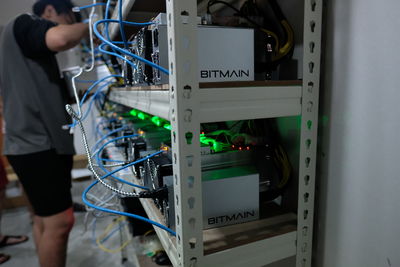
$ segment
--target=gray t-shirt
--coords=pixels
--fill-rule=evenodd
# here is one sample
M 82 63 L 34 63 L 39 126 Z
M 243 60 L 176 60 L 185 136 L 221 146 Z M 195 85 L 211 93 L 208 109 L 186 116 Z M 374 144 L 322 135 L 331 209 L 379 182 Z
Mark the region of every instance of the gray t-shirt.
M 0 84 L 4 107 L 3 114 L 5 122 L 4 155 L 23 155 L 53 149 L 59 154 L 74 154 L 73 137 L 67 130 L 63 130 L 61 126 L 69 124 L 71 120 L 65 110 L 65 106 L 68 101 L 68 93 L 64 82 L 60 77 L 55 55 L 46 46 L 45 37 L 47 30 L 56 25 L 49 21 L 27 14 L 19 16 L 6 25 L 0 39 Z

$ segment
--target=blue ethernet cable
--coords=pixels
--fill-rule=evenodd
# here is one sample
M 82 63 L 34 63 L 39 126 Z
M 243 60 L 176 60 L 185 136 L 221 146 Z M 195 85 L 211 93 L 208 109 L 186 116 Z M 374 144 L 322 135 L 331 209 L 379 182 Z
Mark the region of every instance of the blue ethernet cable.
M 136 55 L 117 46 L 113 44 L 107 40 L 99 33 L 98 29 L 98 25 L 107 22 L 118 22 L 118 20 L 100 20 L 94 23 L 94 32 L 99 39 L 110 46 L 112 48 L 113 48 L 119 52 L 130 56 L 146 64 L 150 65 L 150 66 L 159 70 L 164 73 L 169 75 L 169 71 L 166 69 L 154 63 Z M 144 24 L 137 23 L 128 22 L 124 22 L 124 24 L 131 25 L 142 25 Z M 148 25 L 153 24 L 153 23 L 143 23 Z
M 159 223 L 138 215 L 109 209 L 97 206 L 88 201 L 88 200 L 86 196 L 89 191 L 96 185 L 99 184 L 97 180 L 90 185 L 86 188 L 82 194 L 82 199 L 85 204 L 90 207 L 97 210 L 108 213 L 125 216 L 140 220 L 158 227 L 170 233 L 171 235 L 176 236 L 176 232 L 175 232 L 171 229 Z
M 77 6 L 72 8 L 72 11 L 75 12 L 79 12 L 85 9 L 94 7 L 99 6 L 106 6 L 106 3 L 94 3 L 96 4 L 92 4 L 83 6 Z
M 85 93 L 80 102 L 79 105 L 82 106 L 86 99 L 86 98 L 93 88 L 95 87 L 104 81 L 111 78 L 123 78 L 123 76 L 119 75 L 110 75 L 98 80 L 87 89 Z
M 152 25 L 155 23 L 153 22 L 145 22 L 141 23 L 135 22 L 126 21 L 122 21 L 122 22 L 124 25 L 133 26 L 139 26 L 137 27 L 143 26 L 147 26 Z M 120 23 L 120 21 L 115 19 L 103 19 L 96 22 L 100 22 L 100 24 L 107 23 Z
M 105 24 L 104 31 L 107 38 L 107 40 L 111 42 L 111 39 L 109 35 L 109 24 L 108 22 Z M 105 19 L 108 19 L 109 10 L 110 6 L 111 0 L 107 0 L 105 12 Z M 116 49 L 115 51 L 113 47 L 112 49 L 115 53 L 116 51 Z
M 100 156 L 101 153 L 107 145 L 111 143 L 125 138 L 130 138 L 139 136 L 136 134 L 132 134 L 134 135 L 129 135 L 115 138 L 110 140 L 103 144 L 101 148 L 100 147 L 96 154 L 96 159 L 99 166 L 107 175 L 109 172 L 104 166 L 101 161 Z M 121 182 L 129 185 L 135 187 L 140 188 L 145 190 L 149 190 L 149 188 L 134 184 L 120 178 L 116 176 L 112 175 L 109 175 L 113 178 Z
M 108 123 L 110 123 L 118 120 L 115 118 L 110 118 L 108 119 L 106 120 L 108 121 L 101 121 L 97 123 L 96 128 L 96 133 L 102 137 L 104 137 L 103 133 L 101 132 L 99 128 L 100 126 L 101 125 L 107 122 Z M 103 119 L 105 119 L 104 117 Z
M 106 80 L 107 79 L 117 77 L 122 78 L 122 76 L 120 75 L 109 75 L 97 81 L 89 87 L 87 91 L 86 91 L 79 104 L 77 103 L 81 108 L 83 104 L 86 99 L 86 98 L 93 88 L 95 87 Z M 71 124 L 67 126 L 71 127 L 74 127 L 76 124 L 76 120 L 74 120 L 75 121 Z M 79 114 L 79 116 L 82 116 L 82 114 Z
M 126 161 L 117 160 L 102 158 L 99 159 L 102 161 L 110 162 L 119 163 L 123 163 Z
M 119 168 L 109 172 L 101 177 L 100 178 L 100 179 L 104 179 L 122 170 L 132 166 L 143 161 L 147 160 L 147 159 L 162 153 L 165 151 L 161 150 L 159 151 L 154 153 L 146 157 L 141 159 L 134 162 L 129 163 Z
M 89 114 L 94 102 L 98 96 L 101 92 L 102 88 L 103 89 L 110 84 L 112 84 L 112 82 L 107 82 L 107 83 L 99 87 L 94 95 L 92 96 L 87 109 L 83 115 L 81 119 L 83 122 L 86 119 Z M 68 126 L 71 128 L 75 127 L 78 123 L 79 122 L 75 121 L 73 123 Z
M 112 43 L 118 45 L 118 44 L 121 45 L 125 43 L 121 41 L 112 41 Z M 131 45 L 135 43 L 136 42 L 126 42 L 130 45 Z
M 145 222 L 152 224 L 170 233 L 171 235 L 176 236 L 176 232 L 175 232 L 171 229 L 157 222 L 153 221 L 141 216 L 134 214 L 109 209 L 97 206 L 88 201 L 87 196 L 88 192 L 96 185 L 99 183 L 97 179 L 83 191 L 82 195 L 82 199 L 85 204 L 90 207 L 104 212 L 109 213 L 125 216 L 144 221 Z M 136 164 L 144 161 L 150 158 L 163 152 L 162 150 L 161 150 L 146 157 L 126 165 L 125 166 L 114 171 L 100 178 L 101 179 L 103 179 L 121 170 Z
M 98 145 L 108 137 L 115 133 L 116 133 L 123 130 L 127 128 L 127 126 L 123 126 L 121 127 L 116 129 L 112 131 L 111 131 L 105 135 L 96 142 L 92 148 L 92 151 L 95 151 Z
M 92 96 L 87 109 L 85 114 L 84 115 L 81 120 L 84 121 L 89 114 L 90 111 L 94 102 L 98 99 L 101 94 L 103 94 L 102 90 L 109 85 L 113 83 L 111 82 L 109 82 L 99 87 L 94 95 Z
M 124 44 L 124 48 L 126 49 L 130 48 L 128 46 L 127 40 L 125 34 L 124 26 L 122 16 L 123 18 L 122 11 L 122 0 L 119 0 L 119 26 L 120 30 L 121 38 Z
M 116 53 L 111 52 L 104 49 L 104 46 L 108 46 L 109 45 L 104 43 L 99 46 L 99 51 L 103 52 L 103 53 L 117 57 L 124 61 L 125 61 L 129 64 L 134 68 L 137 69 L 137 67 L 134 63 L 120 55 Z

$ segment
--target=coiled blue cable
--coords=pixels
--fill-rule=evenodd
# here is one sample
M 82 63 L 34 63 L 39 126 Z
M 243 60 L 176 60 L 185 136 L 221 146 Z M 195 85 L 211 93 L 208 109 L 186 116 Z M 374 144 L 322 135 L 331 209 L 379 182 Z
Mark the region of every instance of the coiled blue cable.
M 111 42 L 111 39 L 109 35 L 109 23 L 107 23 L 109 22 L 105 23 L 104 32 L 105 30 L 105 35 L 107 38 L 107 40 Z M 108 19 L 109 11 L 111 0 L 107 0 L 105 13 L 105 17 L 106 21 Z M 111 49 L 115 52 L 116 52 L 113 48 Z
M 94 32 L 99 39 L 113 48 L 119 52 L 125 54 L 142 62 L 151 66 L 152 67 L 157 69 L 164 73 L 169 75 L 169 71 L 166 69 L 154 63 L 136 55 L 130 52 L 115 45 L 111 42 L 107 40 L 99 33 L 98 29 L 98 25 L 107 22 L 114 22 L 119 23 L 119 21 L 117 20 L 100 20 L 96 22 L 95 22 L 93 28 L 94 26 Z M 139 23 L 127 22 L 123 22 L 124 24 L 129 25 L 137 25 L 135 26 L 142 25 L 149 25 L 154 23 Z
M 102 158 L 99 159 L 102 161 L 110 162 L 119 163 L 123 163 L 126 161 L 117 160 Z
M 99 178 L 104 179 L 120 171 L 136 164 L 144 161 L 152 157 L 162 153 L 165 151 L 161 150 L 159 151 L 154 153 L 144 158 L 138 160 L 134 162 L 132 162 L 121 167 L 106 174 Z
M 121 127 L 116 129 L 112 131 L 111 131 L 102 137 L 96 142 L 92 148 L 92 151 L 95 151 L 98 145 L 102 142 L 108 137 L 114 134 L 127 128 L 127 126 L 123 126 Z
M 104 166 L 100 158 L 101 153 L 104 149 L 105 147 L 111 143 L 125 138 L 130 138 L 139 136 L 136 134 L 132 134 L 134 135 L 129 135 L 115 138 L 108 141 L 103 144 L 101 148 L 100 147 L 96 154 L 96 159 L 99 166 L 107 175 L 109 172 Z M 113 178 L 119 181 L 128 185 L 146 190 L 150 190 L 146 187 L 140 186 L 141 185 L 134 184 L 122 179 L 119 177 L 113 175 L 109 175 Z
M 121 38 L 124 44 L 124 48 L 127 49 L 129 48 L 125 34 L 123 21 L 122 16 L 123 18 L 122 11 L 122 7 L 123 1 L 121 0 L 119 0 L 119 23 Z
M 116 53 L 108 51 L 104 49 L 104 46 L 108 46 L 109 45 L 104 43 L 99 46 L 99 51 L 100 51 L 106 54 L 112 55 L 116 57 L 121 59 L 121 60 L 125 61 L 129 64 L 134 68 L 137 69 L 137 67 L 134 63 L 120 55 Z
M 108 79 L 117 77 L 122 78 L 122 76 L 120 75 L 109 75 L 97 81 L 91 85 L 85 93 L 80 102 L 79 104 L 78 104 L 81 108 L 84 103 L 87 97 L 92 90 L 94 88 L 101 83 Z M 76 126 L 77 125 L 77 121 L 75 119 L 72 124 L 68 125 L 68 127 L 72 128 Z M 81 116 L 82 116 L 82 114 L 78 114 Z
M 110 84 L 112 84 L 112 82 L 107 82 L 107 83 L 99 87 L 94 95 L 92 96 L 87 109 L 83 115 L 81 121 L 85 121 L 85 120 L 89 114 L 92 108 L 93 104 L 96 99 L 100 94 L 102 90 L 103 89 Z M 79 122 L 75 121 L 73 123 L 68 126 L 72 128 L 75 127 L 78 123 Z
M 96 82 L 91 85 L 85 93 L 80 102 L 79 105 L 82 106 L 86 99 L 88 95 L 92 90 L 94 88 L 102 82 L 108 79 L 113 78 L 124 78 L 120 75 L 110 75 L 101 79 L 96 81 Z
M 176 236 L 176 232 L 169 228 L 157 222 L 150 220 L 147 218 L 138 215 L 105 208 L 97 206 L 88 201 L 87 196 L 88 192 L 96 185 L 98 184 L 98 181 L 96 180 L 83 191 L 82 195 L 82 199 L 85 204 L 90 207 L 98 210 L 103 212 L 115 214 L 125 216 L 144 221 L 160 228 L 170 233 L 171 235 Z M 144 158 L 126 165 L 126 166 L 123 167 L 111 172 L 111 175 L 115 173 L 121 170 L 148 159 L 163 152 L 164 151 L 160 151 L 155 153 L 154 153 Z M 108 174 L 100 178 L 103 179 L 107 177 L 110 176 L 110 174 Z

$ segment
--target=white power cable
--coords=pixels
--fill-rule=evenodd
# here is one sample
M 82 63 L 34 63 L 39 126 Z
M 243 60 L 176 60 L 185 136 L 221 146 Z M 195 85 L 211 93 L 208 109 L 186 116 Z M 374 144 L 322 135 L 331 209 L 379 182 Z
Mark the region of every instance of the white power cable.
M 78 107 L 78 116 L 80 119 L 82 115 L 82 111 L 80 105 L 80 100 L 78 95 L 78 91 L 76 87 L 76 81 L 75 81 L 77 77 L 79 77 L 82 73 L 84 68 L 80 67 L 78 73 L 73 76 L 72 79 L 72 85 L 76 102 Z
M 80 101 L 78 95 L 78 91 L 76 87 L 76 83 L 75 79 L 79 77 L 83 72 L 83 71 L 88 72 L 92 71 L 94 68 L 95 63 L 94 65 L 95 60 L 94 51 L 93 30 L 93 18 L 95 11 L 95 6 L 93 6 L 90 13 L 89 18 L 89 33 L 91 52 L 91 64 L 89 68 L 84 68 L 80 67 L 78 73 L 72 77 L 72 85 L 76 102 L 76 103 L 78 107 L 78 116 L 80 119 L 82 115 L 82 111 L 80 105 Z M 95 5 L 97 0 L 93 0 L 93 4 Z
M 89 36 L 90 40 L 91 58 L 91 63 L 89 68 L 85 68 L 85 72 L 89 72 L 93 70 L 94 69 L 95 61 L 94 47 L 93 32 L 93 19 L 95 12 L 95 7 L 94 5 L 91 9 L 91 11 L 89 17 Z M 93 4 L 95 5 L 96 4 L 96 0 L 93 0 Z

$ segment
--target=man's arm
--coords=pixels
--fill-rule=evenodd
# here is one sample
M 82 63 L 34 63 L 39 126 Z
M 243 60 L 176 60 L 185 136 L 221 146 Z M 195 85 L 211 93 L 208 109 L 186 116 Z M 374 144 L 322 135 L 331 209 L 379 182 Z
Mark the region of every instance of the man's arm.
M 58 52 L 62 51 L 67 50 L 79 44 L 80 40 L 86 36 L 87 36 L 89 29 L 87 24 L 81 23 L 76 23 L 71 25 L 58 25 L 49 29 L 46 33 L 45 39 L 47 47 L 54 52 Z

